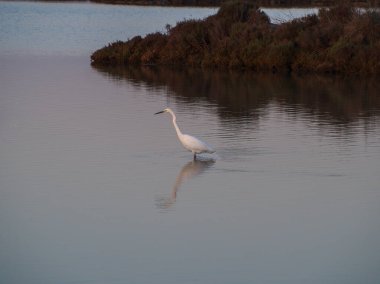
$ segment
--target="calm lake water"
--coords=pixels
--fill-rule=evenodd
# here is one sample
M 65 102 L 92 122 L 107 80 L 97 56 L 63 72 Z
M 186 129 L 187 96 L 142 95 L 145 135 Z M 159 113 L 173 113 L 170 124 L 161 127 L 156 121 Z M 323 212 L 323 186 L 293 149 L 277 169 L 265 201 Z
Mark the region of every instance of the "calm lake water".
M 127 7 L 80 3 L 60 4 L 56 3 L 0 2 L 0 282 L 9 284 L 72 283 L 202 283 L 246 283 L 333 284 L 380 283 L 380 111 L 379 80 L 335 77 L 255 75 L 246 73 L 148 68 L 92 68 L 89 59 L 91 52 L 113 40 L 164 29 L 166 23 L 172 24 L 184 18 L 202 18 L 216 9 Z M 169 105 L 177 114 L 182 131 L 201 137 L 216 149 L 216 155 L 205 155 L 194 163 L 191 153 L 185 151 L 178 142 L 169 115 L 152 115 Z

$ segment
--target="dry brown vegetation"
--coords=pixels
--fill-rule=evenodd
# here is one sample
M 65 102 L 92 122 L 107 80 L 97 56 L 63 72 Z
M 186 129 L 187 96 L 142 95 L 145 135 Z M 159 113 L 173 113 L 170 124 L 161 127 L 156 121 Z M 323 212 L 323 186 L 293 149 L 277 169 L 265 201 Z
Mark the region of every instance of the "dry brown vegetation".
M 126 42 L 115 42 L 95 52 L 91 57 L 93 64 L 106 65 L 170 65 L 193 66 L 224 68 L 242 68 L 256 71 L 287 72 L 296 72 L 300 73 L 311 72 L 354 74 L 380 74 L 380 13 L 373 10 L 359 10 L 348 4 L 341 4 L 335 7 L 321 9 L 317 15 L 312 15 L 277 25 L 271 24 L 267 15 L 250 2 L 240 1 L 225 2 L 218 13 L 203 20 L 187 20 L 179 23 L 174 27 L 168 28 L 167 34 L 158 33 L 150 34 L 143 38 L 138 36 Z
M 220 6 L 224 0 L 89 0 L 92 2 L 112 4 L 138 5 L 175 6 Z M 260 6 L 265 7 L 295 7 L 293 6 L 302 7 L 325 7 L 335 5 L 336 1 L 332 0 L 245 0 L 250 1 Z M 378 6 L 380 2 L 379 0 L 351 0 L 349 2 L 356 6 L 366 7 L 371 6 Z

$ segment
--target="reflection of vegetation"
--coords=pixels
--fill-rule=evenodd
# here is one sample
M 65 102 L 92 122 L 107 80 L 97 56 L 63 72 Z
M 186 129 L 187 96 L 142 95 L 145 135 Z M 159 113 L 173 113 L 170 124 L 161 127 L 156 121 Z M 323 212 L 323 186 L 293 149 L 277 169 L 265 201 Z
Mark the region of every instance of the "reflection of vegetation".
M 116 42 L 95 52 L 91 57 L 93 64 L 110 65 L 167 65 L 233 68 L 245 68 L 257 71 L 291 71 L 300 73 L 311 72 L 380 74 L 380 13 L 372 10 L 365 12 L 356 9 L 349 5 L 342 5 L 328 9 L 321 9 L 318 15 L 312 15 L 277 25 L 271 24 L 268 17 L 249 1 L 231 1 L 222 5 L 217 14 L 202 20 L 187 20 L 179 23 L 174 27 L 168 27 L 168 34 L 157 33 L 149 34 L 144 38 L 137 36 L 126 42 Z
M 286 76 L 271 74 L 254 74 L 250 72 L 228 71 L 211 71 L 196 69 L 187 69 L 157 68 L 145 66 L 146 67 L 95 67 L 100 71 L 119 80 L 126 80 L 134 84 L 145 84 L 151 87 L 159 89 L 163 87 L 179 99 L 186 102 L 193 102 L 203 99 L 217 105 L 222 118 L 228 116 L 250 116 L 255 115 L 274 101 L 278 103 L 291 111 L 297 108 L 315 115 L 317 119 L 326 120 L 331 122 L 348 123 L 354 121 L 358 118 L 364 118 L 372 116 L 380 109 L 380 97 L 378 93 L 380 83 L 376 81 L 347 79 L 338 78 L 331 76 Z

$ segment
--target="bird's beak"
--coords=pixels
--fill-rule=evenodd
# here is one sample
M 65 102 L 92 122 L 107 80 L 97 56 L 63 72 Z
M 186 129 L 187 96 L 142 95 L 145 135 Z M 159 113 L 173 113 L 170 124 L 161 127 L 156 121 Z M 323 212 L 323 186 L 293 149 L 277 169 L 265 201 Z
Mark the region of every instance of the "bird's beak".
M 160 111 L 156 113 L 153 115 L 161 114 L 159 113 L 164 113 L 164 111 Z

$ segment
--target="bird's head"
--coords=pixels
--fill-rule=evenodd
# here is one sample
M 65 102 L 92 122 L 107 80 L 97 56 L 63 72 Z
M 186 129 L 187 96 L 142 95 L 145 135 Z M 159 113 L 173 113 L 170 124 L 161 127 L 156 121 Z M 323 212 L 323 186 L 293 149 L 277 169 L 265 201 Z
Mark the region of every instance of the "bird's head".
M 155 116 L 157 114 L 165 113 L 166 112 L 170 112 L 170 109 L 169 108 L 165 108 L 165 109 L 156 113 L 155 112 Z

